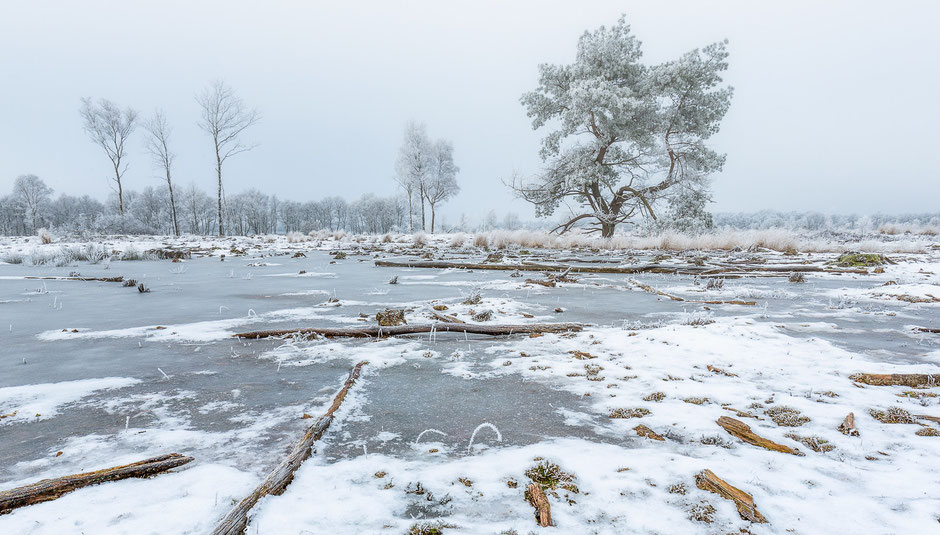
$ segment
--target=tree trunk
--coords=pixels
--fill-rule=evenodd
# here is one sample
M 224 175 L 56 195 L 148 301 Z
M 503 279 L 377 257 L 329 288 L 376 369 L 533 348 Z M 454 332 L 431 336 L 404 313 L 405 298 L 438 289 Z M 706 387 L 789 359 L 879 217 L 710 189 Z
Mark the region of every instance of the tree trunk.
M 56 499 L 65 494 L 80 488 L 105 482 L 133 478 L 149 477 L 190 462 L 193 458 L 174 453 L 143 460 L 139 462 L 96 471 L 65 476 L 53 479 L 46 479 L 39 482 L 5 491 L 0 491 L 0 514 L 7 513 L 17 508 Z
M 430 204 L 431 210 L 431 233 L 434 234 L 435 230 L 436 211 L 434 202 Z
M 218 189 L 217 199 L 218 203 L 217 207 L 219 236 L 224 236 L 223 221 L 222 192 L 222 182 L 221 159 L 220 159 L 217 146 L 216 152 L 217 158 L 217 167 Z
M 576 332 L 582 330 L 583 325 L 575 323 L 551 323 L 504 325 L 489 325 L 458 323 L 434 323 L 393 326 L 389 327 L 379 326 L 340 328 L 305 328 L 281 330 L 265 330 L 234 334 L 233 338 L 254 339 L 295 335 L 310 337 L 314 336 L 364 338 L 382 338 L 391 336 L 443 332 L 449 332 L 495 336 L 518 334 L 551 333 Z
M 243 534 L 248 522 L 248 513 L 261 498 L 267 495 L 281 495 L 293 479 L 294 473 L 311 454 L 314 443 L 321 438 L 330 425 L 334 418 L 334 414 L 345 398 L 349 390 L 359 376 L 362 368 L 367 362 L 363 361 L 357 364 L 351 371 L 342 389 L 337 393 L 331 406 L 324 415 L 308 428 L 301 440 L 295 445 L 286 459 L 280 463 L 254 491 L 244 499 L 223 519 L 212 533 L 216 535 L 238 535 Z
M 171 180 L 170 171 L 168 167 L 167 172 L 167 178 L 171 209 L 174 229 L 176 237 L 180 236 L 180 230 L 177 215 L 177 211 L 173 189 Z
M 602 223 L 602 238 L 613 238 L 614 234 L 616 223 Z
M 119 170 L 119 162 L 114 165 L 114 167 L 116 178 L 115 178 L 117 185 L 118 190 L 119 206 L 119 212 L 122 217 L 124 215 L 123 194 L 121 180 L 121 176 Z

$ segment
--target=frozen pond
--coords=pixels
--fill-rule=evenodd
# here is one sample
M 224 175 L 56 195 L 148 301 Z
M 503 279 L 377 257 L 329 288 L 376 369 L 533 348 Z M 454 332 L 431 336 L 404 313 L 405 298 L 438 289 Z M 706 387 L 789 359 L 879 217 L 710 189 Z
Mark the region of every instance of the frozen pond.
M 0 414 L 17 413 L 0 421 L 0 481 L 7 487 L 34 479 L 110 465 L 112 459 L 135 459 L 175 450 L 195 457 L 200 464 L 225 466 L 247 475 L 233 493 L 265 474 L 309 423 L 302 414 L 319 415 L 355 362 L 370 361 L 348 407 L 310 463 L 340 467 L 380 456 L 400 462 L 463 461 L 475 427 L 487 421 L 500 430 L 502 443 L 489 428 L 478 432 L 474 448 L 479 456 L 518 450 L 575 438 L 596 447 L 641 448 L 645 441 L 605 412 L 623 397 L 624 388 L 654 388 L 660 383 L 646 381 L 628 345 L 614 345 L 616 337 L 661 338 L 665 348 L 720 326 L 774 338 L 827 368 L 838 357 L 801 348 L 830 347 L 843 358 L 857 358 L 860 365 L 937 366 L 938 337 L 912 331 L 912 326 L 940 326 L 940 306 L 879 298 L 871 290 L 900 277 L 902 284 L 936 284 L 935 280 L 913 269 L 876 275 L 808 273 L 806 283 L 790 283 L 785 276 L 729 278 L 709 289 L 707 278 L 664 274 L 583 274 L 577 282 L 549 288 L 524 282 L 541 274 L 503 271 L 374 267 L 375 254 L 353 254 L 337 260 L 324 252 L 308 251 L 301 259 L 285 255 L 194 258 L 182 263 L 152 260 L 54 266 L 0 265 Z M 387 307 L 408 309 L 408 323 L 429 322 L 434 303 L 467 320 L 471 311 L 491 310 L 493 323 L 580 322 L 594 326 L 576 338 L 552 335 L 536 339 L 516 335 L 500 339 L 449 334 L 413 336 L 394 340 L 239 340 L 231 336 L 241 331 L 312 326 L 346 327 L 373 324 L 376 312 Z M 575 362 L 569 373 L 556 358 L 579 351 L 594 353 L 596 343 L 605 372 L 583 372 L 593 361 Z M 145 284 L 148 294 L 115 282 L 28 278 L 76 275 L 84 277 L 125 277 Z M 675 443 L 687 444 L 702 433 L 668 419 L 655 421 L 661 427 L 675 425 Z M 633 280 L 687 300 L 676 301 L 641 290 Z M 693 303 L 697 300 L 751 300 L 755 306 Z M 620 359 L 631 361 L 615 377 L 611 365 Z M 478 292 L 482 301 L 474 306 L 460 304 Z M 641 352 L 655 363 L 656 345 Z M 217 499 L 209 516 L 226 508 Z

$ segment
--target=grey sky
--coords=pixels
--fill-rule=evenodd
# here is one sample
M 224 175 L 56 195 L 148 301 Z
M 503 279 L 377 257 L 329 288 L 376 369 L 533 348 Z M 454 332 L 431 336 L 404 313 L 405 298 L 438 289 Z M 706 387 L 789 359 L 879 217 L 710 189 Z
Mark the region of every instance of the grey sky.
M 3 1 L 0 11 L 0 195 L 9 191 L 16 175 L 35 172 L 58 192 L 104 196 L 109 190 L 107 159 L 82 133 L 78 111 L 81 96 L 105 97 L 148 114 L 162 106 L 174 127 L 178 182 L 212 188 L 213 172 L 209 140 L 195 125 L 199 113 L 193 95 L 214 78 L 224 78 L 264 119 L 247 136 L 261 146 L 228 162 L 226 191 L 233 192 L 252 187 L 301 201 L 336 194 L 352 199 L 366 192 L 393 193 L 393 165 L 404 125 L 410 118 L 425 122 L 432 136 L 453 139 L 463 192 L 444 211 L 451 223 L 463 212 L 475 218 L 491 209 L 532 218 L 532 208 L 512 198 L 499 181 L 514 170 L 525 173 L 537 170 L 539 133 L 533 132 L 518 98 L 536 85 L 538 63 L 572 61 L 578 36 L 586 29 L 613 23 L 622 12 L 643 42 L 646 61 L 659 62 L 725 37 L 731 40 L 728 80 L 736 89 L 732 107 L 714 144 L 729 155 L 725 170 L 715 178 L 713 211 L 814 210 L 829 212 L 919 212 L 940 210 L 938 68 L 940 4 L 933 2 L 634 2 L 300 2 L 188 1 L 134 2 L 87 0 L 82 2 Z M 161 183 L 144 151 L 141 131 L 134 140 L 125 186 L 136 189 Z

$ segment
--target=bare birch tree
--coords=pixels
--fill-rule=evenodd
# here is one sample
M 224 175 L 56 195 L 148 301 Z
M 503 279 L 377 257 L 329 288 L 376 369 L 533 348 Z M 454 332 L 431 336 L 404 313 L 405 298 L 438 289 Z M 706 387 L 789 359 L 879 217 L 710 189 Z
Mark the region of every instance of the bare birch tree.
M 424 124 L 409 122 L 406 126 L 403 140 L 396 163 L 396 181 L 402 186 L 408 198 L 410 231 L 414 233 L 414 223 L 413 219 L 414 211 L 413 201 L 416 197 L 421 203 L 421 229 L 424 230 L 425 215 L 424 210 L 425 191 L 431 168 L 431 144 L 428 138 Z
M 175 155 L 169 148 L 169 138 L 172 130 L 169 126 L 163 111 L 158 109 L 150 120 L 143 125 L 148 132 L 147 149 L 156 165 L 164 171 L 169 195 L 173 227 L 176 236 L 180 236 L 180 229 L 171 175 L 171 170 Z
M 255 148 L 257 144 L 244 144 L 239 137 L 245 130 L 260 121 L 260 116 L 257 110 L 247 108 L 243 102 L 223 80 L 217 80 L 209 85 L 196 99 L 202 110 L 202 118 L 198 125 L 212 137 L 216 159 L 217 187 L 217 211 L 219 236 L 224 235 L 223 218 L 223 189 L 222 166 L 227 159 L 235 155 Z
M 112 163 L 117 190 L 118 202 L 120 214 L 124 216 L 124 200 L 122 178 L 128 166 L 125 160 L 126 154 L 126 142 L 135 129 L 138 115 L 136 111 L 129 107 L 122 111 L 117 105 L 106 99 L 100 99 L 96 105 L 90 98 L 83 98 L 80 111 L 84 124 L 84 129 L 91 139 L 104 150 Z
M 424 196 L 427 200 L 431 210 L 431 233 L 435 233 L 436 211 L 436 205 L 457 194 L 461 190 L 456 180 L 456 175 L 459 169 L 455 164 L 453 158 L 453 146 L 450 141 L 441 139 L 436 142 L 431 148 L 429 177 L 424 192 Z

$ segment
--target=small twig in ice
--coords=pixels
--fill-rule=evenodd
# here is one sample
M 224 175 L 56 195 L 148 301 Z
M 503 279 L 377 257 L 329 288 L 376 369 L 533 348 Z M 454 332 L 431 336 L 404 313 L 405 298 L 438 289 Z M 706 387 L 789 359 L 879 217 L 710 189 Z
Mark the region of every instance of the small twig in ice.
M 423 435 L 430 432 L 439 434 L 440 435 L 444 436 L 448 436 L 447 433 L 434 429 L 427 429 L 423 431 L 422 431 L 417 437 L 414 443 L 415 446 L 417 446 L 420 440 Z
M 162 369 L 158 367 L 158 371 L 163 375 L 166 380 L 169 380 L 170 378 Z
M 484 422 L 475 428 L 472 434 L 468 447 L 467 454 L 469 455 L 471 452 L 474 439 L 478 431 L 479 431 L 483 428 L 490 428 L 496 433 L 497 437 L 497 442 L 502 442 L 502 437 L 500 431 L 492 424 L 488 422 Z

